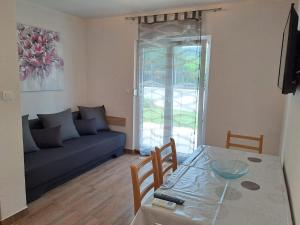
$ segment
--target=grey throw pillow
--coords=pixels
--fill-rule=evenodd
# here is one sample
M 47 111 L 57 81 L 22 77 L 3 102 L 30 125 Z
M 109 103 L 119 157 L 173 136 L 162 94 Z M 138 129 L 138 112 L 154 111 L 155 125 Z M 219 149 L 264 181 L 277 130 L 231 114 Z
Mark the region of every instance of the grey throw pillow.
M 63 141 L 74 138 L 76 138 L 80 137 L 75 127 L 72 115 L 71 109 L 67 109 L 67 110 L 57 113 L 51 114 L 39 114 L 37 115 L 42 122 L 44 128 L 49 128 L 59 126 L 61 126 L 61 136 Z
M 75 120 L 75 125 L 80 135 L 92 135 L 97 134 L 96 120 L 94 117 L 93 119 L 79 120 Z
M 22 125 L 23 139 L 23 143 L 24 153 L 36 152 L 36 151 L 40 150 L 36 144 L 32 136 L 29 125 L 28 116 L 30 115 L 26 115 L 22 116 Z
M 41 129 L 32 129 L 32 135 L 35 141 L 40 148 L 47 148 L 62 147 L 63 145 L 61 135 L 61 126 L 57 126 L 57 127 Z
M 82 119 L 90 119 L 95 118 L 96 126 L 97 130 L 108 130 L 109 128 L 106 119 L 106 115 L 105 108 L 104 106 L 94 107 L 88 107 L 78 106 L 80 113 Z

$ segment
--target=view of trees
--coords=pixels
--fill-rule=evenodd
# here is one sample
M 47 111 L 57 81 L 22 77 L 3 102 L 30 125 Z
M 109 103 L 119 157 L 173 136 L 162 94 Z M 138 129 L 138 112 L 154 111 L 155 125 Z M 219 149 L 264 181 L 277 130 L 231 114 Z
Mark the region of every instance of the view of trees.
M 154 48 L 155 47 L 143 48 L 144 52 L 143 67 L 143 80 L 146 86 L 148 84 L 152 86 L 154 85 L 159 86 L 164 85 L 166 80 L 166 76 L 169 76 L 173 74 L 173 85 L 177 87 L 186 88 L 197 88 L 199 83 L 198 79 L 199 75 L 199 59 L 201 48 L 195 45 L 193 46 L 179 46 L 159 48 L 158 47 Z
M 187 98 L 192 98 L 195 102 L 192 107 L 185 108 L 184 105 L 174 104 L 173 109 L 173 125 L 177 127 L 195 128 L 197 125 L 197 107 L 196 105 L 198 96 L 196 91 L 199 85 L 199 59 L 201 48 L 195 45 L 191 46 L 187 46 L 157 47 L 143 48 L 143 68 L 141 68 L 143 72 L 144 91 L 144 95 L 143 110 L 143 121 L 159 124 L 164 124 L 164 102 L 165 96 L 164 89 L 166 80 L 172 76 L 174 93 L 177 89 L 177 94 L 182 96 L 181 98 L 172 100 L 175 101 L 183 101 Z M 157 88 L 156 93 L 148 93 L 154 90 L 154 86 Z

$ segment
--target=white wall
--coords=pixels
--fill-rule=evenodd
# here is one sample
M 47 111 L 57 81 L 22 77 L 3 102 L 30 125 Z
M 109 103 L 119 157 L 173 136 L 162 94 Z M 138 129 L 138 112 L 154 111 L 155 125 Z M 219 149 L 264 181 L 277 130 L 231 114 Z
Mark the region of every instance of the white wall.
M 22 114 L 29 114 L 33 117 L 38 113 L 50 113 L 60 111 L 70 107 L 74 110 L 77 110 L 77 105 L 82 105 L 86 104 L 87 98 L 86 85 L 87 71 L 86 62 L 87 64 L 86 26 L 86 22 L 82 19 L 65 14 L 21 0 L 17 0 L 17 22 L 44 28 L 60 32 L 63 45 L 63 52 L 65 65 L 64 68 L 64 77 L 65 75 L 64 86 L 65 86 L 63 91 L 24 92 L 22 94 Z
M 75 110 L 77 105 L 82 104 L 86 104 L 87 99 L 86 82 L 87 76 L 86 59 L 87 48 L 86 41 L 86 24 L 84 20 L 31 4 L 24 1 L 18 0 L 16 5 L 15 0 L 0 0 L 0 27 L 1 31 L 0 40 L 0 91 L 5 90 L 12 90 L 15 94 L 15 99 L 10 102 L 6 102 L 0 101 L 0 185 L 0 219 L 2 220 L 18 212 L 26 207 L 24 172 L 23 150 L 21 138 L 21 113 L 24 114 L 30 113 L 32 117 L 37 113 L 47 113 L 59 111 L 71 106 Z M 64 48 L 65 74 L 65 87 L 64 91 L 21 93 L 22 100 L 20 96 L 19 78 L 17 68 L 16 29 L 16 21 L 26 24 L 50 29 L 61 33 L 62 40 Z
M 247 135 L 255 135 L 264 134 L 264 153 L 273 154 L 279 154 L 280 139 L 284 106 L 284 98 L 277 87 L 277 80 L 283 28 L 286 21 L 290 6 L 290 1 L 249 1 L 244 3 L 226 4 L 222 12 L 207 14 L 207 27 L 208 33 L 212 35 L 212 47 L 211 66 L 209 83 L 208 102 L 206 139 L 206 143 L 210 145 L 225 146 L 226 131 L 230 129 L 235 132 Z
M 283 136 L 282 153 L 282 157 L 284 165 L 289 188 L 290 190 L 291 203 L 293 208 L 295 223 L 295 225 L 300 224 L 300 170 L 300 108 L 300 89 L 298 88 L 295 96 L 291 95 L 288 96 L 288 100 L 286 106 L 285 120 Z M 298 1 L 298 14 L 300 11 L 300 1 Z
M 126 118 L 126 128 L 115 127 L 115 129 L 126 132 L 127 136 L 127 141 L 126 148 L 132 149 L 132 137 L 133 129 L 132 124 L 133 116 L 133 102 L 132 91 L 134 83 L 134 56 L 135 52 L 134 48 L 137 37 L 137 27 L 135 23 L 125 20 L 124 17 L 115 17 L 113 18 L 88 20 L 88 104 L 92 106 L 104 104 L 109 115 Z
M 0 100 L 0 182 L 0 221 L 12 215 L 26 207 L 24 174 L 23 155 L 23 151 L 21 137 L 21 123 L 20 100 L 20 94 L 19 81 L 16 69 L 17 69 L 16 60 L 16 29 L 15 6 L 15 0 L 0 0 L 0 28 L 1 32 L 0 39 L 0 91 L 5 90 L 9 90 L 15 92 L 15 97 L 13 101 L 7 102 Z
M 281 128 L 284 105 L 284 99 L 277 87 L 277 81 L 282 33 L 287 14 L 290 6 L 287 0 L 267 0 L 265 1 L 248 1 L 239 3 L 212 5 L 206 7 L 224 7 L 223 11 L 215 13 L 208 13 L 205 21 L 206 33 L 212 35 L 212 49 L 208 101 L 208 110 L 206 132 L 206 143 L 211 145 L 224 146 L 226 133 L 228 129 L 248 135 L 265 134 L 264 153 L 278 154 Z M 88 20 L 88 101 L 90 105 L 105 104 L 110 114 L 127 118 L 127 126 L 125 130 L 128 135 L 128 148 L 132 148 L 132 112 L 133 96 L 127 93 L 128 89 L 132 90 L 134 86 L 134 44 L 137 37 L 137 24 L 131 21 L 126 21 L 123 17 L 104 18 Z

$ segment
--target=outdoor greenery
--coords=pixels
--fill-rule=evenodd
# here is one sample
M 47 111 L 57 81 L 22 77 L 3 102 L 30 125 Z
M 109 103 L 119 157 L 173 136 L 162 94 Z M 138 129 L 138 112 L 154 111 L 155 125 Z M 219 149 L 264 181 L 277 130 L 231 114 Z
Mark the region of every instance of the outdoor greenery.
M 159 124 L 163 124 L 164 122 L 164 108 L 162 107 L 156 106 L 152 104 L 150 99 L 144 99 L 143 117 L 143 121 L 145 122 L 149 122 Z M 195 128 L 197 123 L 197 119 L 196 112 L 185 110 L 178 110 L 174 109 L 173 112 L 173 126 L 178 127 L 192 128 L 194 129 Z
M 143 61 L 143 81 L 148 82 L 150 81 L 156 83 L 157 85 L 164 84 L 166 79 L 165 75 L 169 74 L 168 70 L 170 62 L 167 60 L 172 60 L 174 68 L 173 67 L 174 77 L 174 85 L 185 87 L 190 87 L 197 88 L 199 84 L 198 77 L 199 79 L 199 58 L 201 47 L 199 50 L 199 46 L 177 46 L 171 48 L 172 54 L 174 58 L 168 59 L 170 53 L 168 53 L 168 48 L 164 47 L 148 48 L 144 48 Z
M 189 89 L 194 90 L 199 88 L 199 77 L 204 77 L 199 75 L 199 58 L 201 49 L 198 45 L 172 46 L 167 45 L 160 47 L 149 47 L 143 48 L 143 76 L 144 88 L 148 85 L 154 87 L 164 87 L 170 78 L 172 80 L 173 84 L 176 88 Z M 143 121 L 159 124 L 164 124 L 164 107 L 155 105 L 154 100 L 144 96 L 143 109 Z M 178 127 L 182 127 L 195 129 L 197 126 L 197 113 L 189 109 L 183 110 L 179 108 L 173 108 L 173 126 Z M 171 66 L 173 71 L 169 71 Z M 171 54 L 173 58 L 169 58 Z M 165 77 L 170 75 L 172 77 Z

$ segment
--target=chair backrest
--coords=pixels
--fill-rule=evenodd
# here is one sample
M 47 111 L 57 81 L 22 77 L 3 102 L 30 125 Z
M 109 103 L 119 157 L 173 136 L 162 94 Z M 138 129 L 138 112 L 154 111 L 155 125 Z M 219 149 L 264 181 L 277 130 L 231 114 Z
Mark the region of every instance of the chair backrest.
M 175 142 L 173 138 L 170 138 L 170 142 L 166 144 L 160 148 L 159 147 L 155 147 L 156 156 L 157 158 L 158 168 L 159 180 L 160 186 L 163 182 L 163 178 L 166 173 L 171 169 L 173 170 L 173 173 L 177 168 L 177 162 L 176 147 Z M 164 155 L 163 152 L 169 148 L 171 148 L 171 152 Z M 168 166 L 164 168 L 164 164 L 171 158 L 171 160 Z
M 136 165 L 131 165 L 131 172 L 133 189 L 134 205 L 134 210 L 136 214 L 141 205 L 142 200 L 145 196 L 152 188 L 157 189 L 159 186 L 159 179 L 158 174 L 157 159 L 156 154 L 155 152 L 151 152 L 151 156 L 144 158 L 141 162 Z M 146 179 L 151 176 L 152 174 L 153 176 L 153 181 L 149 184 L 142 190 L 141 191 L 141 186 Z M 144 166 L 148 164 L 152 161 L 152 168 L 149 169 Z M 143 175 L 139 174 L 139 172 L 143 167 L 148 170 L 146 170 L 146 172 L 142 171 L 140 172 L 143 172 Z
M 262 135 L 258 136 L 260 137 L 255 137 L 242 135 L 236 134 L 232 134 L 230 130 L 227 133 L 226 148 L 235 147 L 250 150 L 254 150 L 259 152 L 259 154 L 262 154 L 263 146 L 263 140 L 264 136 Z M 247 145 L 235 143 L 232 142 L 232 138 L 247 140 L 252 141 L 257 141 L 258 143 L 258 145 L 256 146 Z

